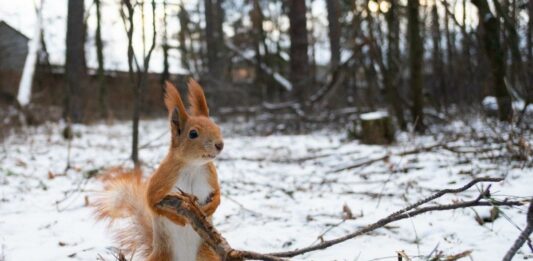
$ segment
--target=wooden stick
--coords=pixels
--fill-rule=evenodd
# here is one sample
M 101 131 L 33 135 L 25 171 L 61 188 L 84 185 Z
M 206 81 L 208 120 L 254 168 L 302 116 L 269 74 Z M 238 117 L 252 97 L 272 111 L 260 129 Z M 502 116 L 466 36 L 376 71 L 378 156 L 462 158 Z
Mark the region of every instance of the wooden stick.
M 533 230 L 533 199 L 532 199 L 528 210 L 527 219 L 527 223 L 526 227 L 522 232 L 508 251 L 502 260 L 505 261 L 511 261 L 514 256 L 524 243 L 529 240 L 529 236 L 532 234 Z M 530 247 L 531 248 L 533 248 L 531 245 L 531 241 L 529 241 Z

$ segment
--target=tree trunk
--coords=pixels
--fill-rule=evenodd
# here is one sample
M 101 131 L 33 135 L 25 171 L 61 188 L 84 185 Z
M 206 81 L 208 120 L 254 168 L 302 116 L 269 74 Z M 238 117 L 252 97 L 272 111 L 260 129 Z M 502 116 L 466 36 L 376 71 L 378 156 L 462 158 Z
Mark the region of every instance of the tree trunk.
M 31 101 L 32 87 L 35 73 L 38 63 L 41 50 L 45 50 L 46 46 L 40 44 L 44 43 L 43 34 L 43 6 L 45 1 L 41 0 L 40 6 L 36 6 L 37 15 L 37 19 L 34 33 L 34 37 L 29 43 L 28 48 L 28 52 L 26 56 L 25 61 L 20 80 L 19 85 L 17 96 L 18 105 L 19 105 L 23 108 L 27 106 Z M 9 48 L 6 48 L 5 52 L 9 52 Z M 3 55 L 0 51 L 0 57 L 3 57 L 4 53 Z
M 529 20 L 527 30 L 527 49 L 528 63 L 529 65 L 527 66 L 528 70 L 527 74 L 529 75 L 527 80 L 529 81 L 525 84 L 527 84 L 530 93 L 533 93 L 533 1 L 530 0 L 528 5 L 529 13 Z
M 97 74 L 99 86 L 98 96 L 100 115 L 101 117 L 105 118 L 108 116 L 107 97 L 107 90 L 106 81 L 104 73 L 104 66 L 103 43 L 101 33 L 101 0 L 94 0 L 95 5 L 96 9 L 96 13 L 97 23 L 95 37 L 95 41 L 98 65 Z
M 163 29 L 162 44 L 163 56 L 163 72 L 160 81 L 161 87 L 162 89 L 165 83 L 169 78 L 169 69 L 168 52 L 169 48 L 167 32 L 167 12 L 166 14 L 167 4 L 165 0 L 163 3 Z
M 213 77 L 218 78 L 219 72 L 217 66 L 218 48 L 217 41 L 216 43 L 217 38 L 215 34 L 215 22 L 213 2 L 217 0 L 204 0 L 205 26 L 205 33 L 207 49 L 208 71 L 212 78 Z
M 503 8 L 498 2 L 494 2 L 496 13 L 499 19 L 503 20 L 503 28 L 505 28 L 505 36 L 504 40 L 505 44 L 503 50 L 509 49 L 510 51 L 512 64 L 511 65 L 511 87 L 515 88 L 515 90 L 520 90 L 527 101 L 527 91 L 522 91 L 522 88 L 517 88 L 518 86 L 517 81 L 519 81 L 523 84 L 527 84 L 527 72 L 523 71 L 523 67 L 522 56 L 520 49 L 520 40 L 517 29 L 516 18 L 507 14 L 507 9 Z M 517 4 L 513 1 L 513 6 Z M 510 15 L 514 15 L 513 11 Z M 504 61 L 508 60 L 504 58 Z
M 445 109 L 447 105 L 446 88 L 444 83 L 443 72 L 443 65 L 442 61 L 440 39 L 441 35 L 439 18 L 436 1 L 431 10 L 432 18 L 432 39 L 433 47 L 432 51 L 433 69 L 433 79 L 435 79 L 436 89 L 437 89 L 439 105 L 440 109 Z
M 357 102 L 356 104 L 356 99 L 359 99 L 358 87 L 360 83 L 358 73 L 358 64 L 354 64 L 351 75 L 351 84 L 347 88 L 348 97 L 347 98 L 347 103 L 356 106 L 358 110 L 361 110 L 361 103 Z M 353 17 L 351 23 L 351 30 L 352 34 L 350 39 L 353 43 L 357 42 L 361 34 L 362 30 L 361 31 L 362 25 L 362 14 L 358 10 L 357 3 L 353 0 L 350 7 Z M 360 52 L 355 43 L 350 50 L 355 54 Z
M 127 33 L 128 37 L 128 60 L 130 69 L 130 73 L 132 81 L 133 101 L 132 124 L 132 149 L 131 158 L 136 166 L 139 164 L 139 123 L 141 111 L 141 104 L 143 93 L 147 88 L 148 80 L 148 75 L 149 65 L 153 51 L 155 48 L 157 32 L 156 29 L 156 18 L 155 11 L 156 7 L 155 0 L 151 0 L 152 12 L 152 36 L 150 48 L 149 48 L 147 53 L 143 57 L 142 63 L 143 67 L 141 68 L 135 57 L 135 55 L 132 43 L 134 28 L 134 24 L 133 20 L 135 8 L 129 0 L 123 0 L 122 2 L 127 7 L 128 13 L 127 19 L 128 19 Z M 135 80 L 134 82 L 133 67 L 133 62 L 135 62 Z M 143 40 L 143 54 L 146 50 L 146 44 Z M 145 24 L 141 22 L 141 30 L 144 31 Z
M 500 39 L 500 21 L 491 13 L 487 0 L 472 0 L 473 4 L 478 8 L 479 26 L 481 33 L 484 49 L 489 61 L 491 70 L 494 92 L 498 103 L 499 119 L 503 121 L 511 121 L 513 112 L 511 105 L 511 100 L 504 81 L 505 73 L 504 52 L 501 46 Z
M 467 89 L 472 86 L 473 82 L 474 70 L 473 71 L 471 52 L 471 40 L 468 34 L 467 29 L 467 24 L 466 20 L 467 14 L 463 11 L 462 22 L 462 26 L 460 26 L 462 37 L 462 52 L 463 56 L 462 59 L 464 62 L 463 66 L 467 69 L 463 70 L 466 74 L 464 79 L 462 89 Z M 462 5 L 463 10 L 466 10 L 467 6 L 466 4 L 467 0 L 463 0 Z
M 446 71 L 446 79 L 447 79 L 446 83 L 450 91 L 447 95 L 450 93 L 454 95 L 454 97 L 449 97 L 452 101 L 455 97 L 455 101 L 461 100 L 457 98 L 461 96 L 462 90 L 459 90 L 456 85 L 456 81 L 454 80 L 455 72 L 453 65 L 455 61 L 454 56 L 454 51 L 455 47 L 452 41 L 450 25 L 450 15 L 448 11 L 446 11 L 444 21 L 445 38 L 446 44 L 446 58 L 447 56 L 446 63 L 447 64 Z M 448 8 L 447 4 L 448 3 L 444 2 L 445 8 Z
M 529 1 L 528 5 L 529 15 L 529 20 L 527 30 L 527 53 L 529 64 L 529 70 L 533 69 L 533 1 Z M 533 77 L 533 72 L 529 73 L 530 78 Z
M 261 88 L 262 101 L 266 101 L 268 95 L 267 92 L 268 85 L 264 82 L 266 79 L 263 74 L 263 71 L 261 67 L 263 63 L 263 59 L 261 51 L 264 41 L 263 22 L 263 16 L 260 5 L 259 0 L 253 0 L 253 7 L 250 12 L 250 16 L 252 23 L 252 28 L 254 45 L 255 57 L 255 82 L 257 86 Z M 266 47 L 264 50 L 266 54 Z
M 423 54 L 423 43 L 420 35 L 419 12 L 419 4 L 418 0 L 408 0 L 407 4 L 408 20 L 408 43 L 410 66 L 410 83 L 412 99 L 413 104 L 411 109 L 415 130 L 420 132 L 424 131 L 423 110 L 423 76 L 422 72 Z
M 290 26 L 289 30 L 290 38 L 290 74 L 289 79 L 292 84 L 294 93 L 301 104 L 304 104 L 307 97 L 309 83 L 311 82 L 312 78 L 310 74 L 310 70 L 308 52 L 308 37 L 306 25 L 306 4 L 305 0 L 288 0 L 289 12 L 289 18 Z
M 139 160 L 138 155 L 138 132 L 140 104 L 140 76 L 139 67 L 135 59 L 135 55 L 133 47 L 133 42 L 134 24 L 133 20 L 135 9 L 130 0 L 122 0 L 122 2 L 127 8 L 127 12 L 128 27 L 126 28 L 127 32 L 128 42 L 128 52 L 127 50 L 128 61 L 129 75 L 132 87 L 133 95 L 133 102 L 132 125 L 132 149 L 131 158 L 134 164 L 138 165 Z M 137 72 L 138 73 L 134 74 L 134 61 L 136 66 Z
M 179 46 L 180 54 L 180 59 L 181 63 L 186 69 L 190 70 L 191 68 L 189 64 L 190 60 L 189 50 L 192 52 L 194 51 L 192 48 L 188 50 L 186 38 L 189 36 L 189 40 L 192 42 L 190 35 L 188 25 L 189 27 L 189 17 L 184 5 L 180 3 L 180 9 L 178 13 L 178 17 L 180 28 L 178 35 Z M 196 72 L 201 69 L 194 65 Z M 194 61 L 193 64 L 196 65 L 196 61 Z
M 328 19 L 329 37 L 331 58 L 330 63 L 330 68 L 334 71 L 340 63 L 341 55 L 340 37 L 341 33 L 341 26 L 339 21 L 340 11 L 339 4 L 340 4 L 338 0 L 326 0 L 326 3 L 328 15 Z
M 307 13 L 310 14 L 310 19 L 307 21 L 310 25 L 307 33 L 308 37 L 308 48 L 310 48 L 308 56 L 310 60 L 309 62 L 310 66 L 310 70 L 309 68 L 310 74 L 310 79 L 308 83 L 308 88 L 316 85 L 316 71 L 317 67 L 316 60 L 316 41 L 314 33 L 315 27 L 314 16 L 313 18 L 312 10 L 310 5 L 306 5 Z
M 398 89 L 400 86 L 400 80 L 399 65 L 400 61 L 399 38 L 399 22 L 397 10 L 397 0 L 390 0 L 390 8 L 386 15 L 386 19 L 388 31 L 387 38 L 388 43 L 387 60 L 387 70 L 384 76 L 386 95 L 389 105 L 392 110 L 401 129 L 406 131 L 406 124 L 400 99 L 398 96 Z
M 224 43 L 222 27 L 224 16 L 223 18 L 222 0 L 204 0 L 205 26 L 205 34 L 207 46 L 208 69 L 209 73 L 209 78 L 215 83 L 221 80 L 225 69 L 225 65 L 223 55 L 223 49 Z
M 64 118 L 70 118 L 73 122 L 80 123 L 83 119 L 83 113 L 85 101 L 84 96 L 86 81 L 86 71 L 85 52 L 84 48 L 85 40 L 84 9 L 84 0 L 69 0 L 68 3 L 67 29 L 66 44 L 66 87 L 64 105 Z

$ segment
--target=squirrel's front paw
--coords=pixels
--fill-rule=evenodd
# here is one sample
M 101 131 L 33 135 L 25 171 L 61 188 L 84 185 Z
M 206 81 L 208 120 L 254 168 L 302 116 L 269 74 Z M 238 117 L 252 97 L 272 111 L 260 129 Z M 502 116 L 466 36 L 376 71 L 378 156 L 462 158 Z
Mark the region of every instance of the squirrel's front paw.
M 211 192 L 208 197 L 207 197 L 205 201 L 202 205 L 206 205 L 213 201 L 215 194 L 214 192 Z

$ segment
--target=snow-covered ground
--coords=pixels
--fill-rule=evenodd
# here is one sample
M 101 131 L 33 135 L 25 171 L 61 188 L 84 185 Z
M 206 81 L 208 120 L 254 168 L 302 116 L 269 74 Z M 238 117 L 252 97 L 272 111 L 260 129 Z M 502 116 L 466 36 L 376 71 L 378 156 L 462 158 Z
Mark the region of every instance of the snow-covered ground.
M 497 159 L 503 150 L 462 139 L 451 143 L 464 153 L 457 153 L 442 149 L 402 157 L 392 156 L 389 160 L 354 169 L 337 172 L 331 171 L 363 160 L 439 143 L 443 138 L 438 135 L 426 136 L 400 135 L 400 141 L 394 146 L 369 146 L 346 140 L 343 132 L 321 130 L 308 135 L 247 136 L 233 124 L 222 125 L 226 146 L 220 158 L 216 160 L 222 191 L 222 203 L 215 214 L 214 223 L 233 247 L 264 252 L 295 249 L 319 242 L 319 236 L 329 239 L 343 235 L 375 221 L 439 189 L 460 187 L 475 177 L 488 176 L 507 176 L 505 181 L 492 187 L 493 198 L 500 199 L 510 197 L 515 200 L 525 200 L 533 196 L 533 170 L 528 162 Z M 117 123 L 113 125 L 74 126 L 75 137 L 71 147 L 71 169 L 63 177 L 67 156 L 67 143 L 61 136 L 62 124 L 52 124 L 20 130 L 7 137 L 0 148 L 0 260 L 96 260 L 100 255 L 109 261 L 112 241 L 104 223 L 95 222 L 90 204 L 101 185 L 94 175 L 98 170 L 123 164 L 128 167 L 130 148 L 130 123 Z M 426 214 L 392 224 L 369 234 L 326 249 L 299 256 L 295 260 L 396 260 L 396 252 L 401 250 L 418 261 L 440 252 L 446 256 L 470 250 L 472 260 L 500 260 L 524 226 L 526 206 L 512 208 L 502 207 L 503 215 L 493 223 L 477 224 L 474 209 L 467 209 Z M 147 173 L 153 170 L 166 153 L 168 140 L 167 125 L 164 120 L 142 121 L 141 130 L 141 156 Z M 438 201 L 442 203 L 476 197 L 480 191 L 478 187 L 461 194 L 444 197 Z M 528 247 L 522 247 L 516 260 L 533 256 Z M 355 218 L 343 221 L 343 208 L 350 210 Z M 486 215 L 490 208 L 474 208 L 479 215 Z M 468 129 L 463 123 L 456 123 L 451 129 Z

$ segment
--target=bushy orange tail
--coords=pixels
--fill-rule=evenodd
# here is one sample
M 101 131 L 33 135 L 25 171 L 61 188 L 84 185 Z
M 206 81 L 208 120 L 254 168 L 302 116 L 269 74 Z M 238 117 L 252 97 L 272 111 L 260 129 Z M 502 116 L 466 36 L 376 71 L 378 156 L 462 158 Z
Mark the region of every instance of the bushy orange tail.
M 104 191 L 99 194 L 94 204 L 96 208 L 96 215 L 99 220 L 107 220 L 115 232 L 115 237 L 119 244 L 122 251 L 131 254 L 146 256 L 151 253 L 153 233 L 152 228 L 152 214 L 147 204 L 145 195 L 146 191 L 146 185 L 142 180 L 142 174 L 140 170 L 128 171 L 118 168 L 109 171 L 104 175 L 102 179 L 104 183 Z

